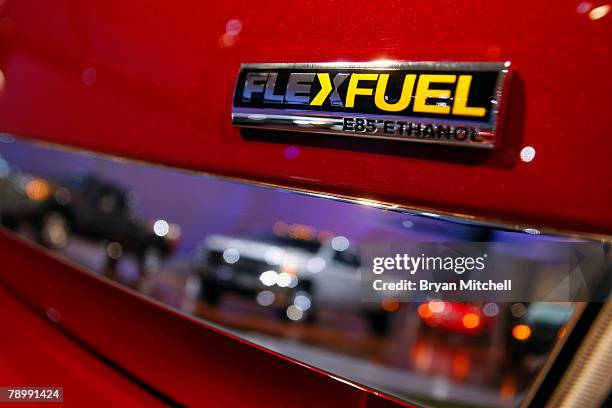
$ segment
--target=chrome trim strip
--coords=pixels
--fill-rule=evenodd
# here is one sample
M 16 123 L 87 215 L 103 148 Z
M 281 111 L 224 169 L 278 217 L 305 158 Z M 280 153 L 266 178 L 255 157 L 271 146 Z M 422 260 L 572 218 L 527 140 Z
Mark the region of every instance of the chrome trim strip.
M 328 62 L 292 63 L 245 63 L 241 64 L 241 68 L 256 69 L 272 69 L 276 68 L 287 69 L 309 69 L 324 68 L 337 69 L 341 68 L 356 69 L 417 69 L 445 70 L 449 71 L 458 70 L 486 71 L 491 70 L 500 70 L 509 69 L 511 65 L 511 61 L 499 62 L 480 62 L 460 61 L 456 62 L 434 61 L 420 61 L 416 62 L 412 61 L 375 60 L 367 62 L 352 62 L 348 61 Z
M 612 331 L 612 303 L 606 302 L 596 318 L 553 394 L 547 405 L 550 408 L 569 408 L 596 407 L 601 406 L 612 390 Z
M 354 133 L 348 134 L 342 132 L 343 118 L 332 112 L 319 112 L 313 113 L 302 111 L 297 115 L 287 115 L 291 110 L 264 110 L 248 108 L 234 108 L 232 115 L 232 123 L 236 126 L 252 128 L 262 128 L 272 130 L 289 130 L 294 131 L 336 135 L 369 139 L 411 141 L 430 144 L 438 144 L 465 147 L 474 147 L 490 149 L 494 147 L 495 139 L 493 132 L 481 133 L 484 142 L 462 141 L 463 142 L 449 140 L 445 141 L 437 140 L 430 140 L 413 136 L 379 136 L 362 133 Z M 469 122 L 445 121 L 437 121 L 440 125 L 451 126 L 469 126 Z M 383 120 L 412 120 L 419 122 L 420 118 L 389 116 Z M 359 116 L 364 118 L 371 117 L 382 120 L 380 116 L 368 114 L 360 114 Z
M 256 186 L 269 189 L 282 190 L 293 193 L 373 207 L 432 218 L 436 218 L 458 223 L 468 223 L 472 225 L 517 231 L 517 232 L 549 234 L 581 239 L 586 239 L 612 243 L 612 234 L 594 233 L 568 229 L 547 227 L 535 224 L 523 223 L 517 223 L 463 213 L 458 213 L 440 210 L 435 208 L 402 204 L 362 197 L 317 191 L 312 189 L 300 188 L 269 182 L 265 182 L 242 177 L 220 175 L 210 171 L 189 169 L 130 157 L 121 157 L 113 154 L 101 152 L 20 136 L 0 132 L 0 138 L 5 137 L 13 138 L 39 146 L 118 161 L 127 161 L 144 164 L 161 168 L 166 168 L 195 175 L 201 175 L 231 182 Z
M 21 138 L 21 140 L 33 145 L 39 145 L 78 154 L 94 157 L 100 157 L 108 160 L 125 162 L 142 163 L 152 167 L 165 167 L 174 171 L 180 171 L 191 174 L 203 175 L 203 173 L 190 170 L 180 169 L 173 167 L 161 165 L 140 160 L 131 160 L 107 154 L 93 152 L 76 148 L 63 146 L 52 143 L 29 140 Z M 401 206 L 368 199 L 347 198 L 343 196 L 336 196 L 309 191 L 283 188 L 285 190 L 292 191 L 312 196 L 323 198 L 331 198 L 335 200 L 372 207 L 396 211 L 401 211 L 406 212 L 406 208 Z M 413 214 L 434 218 L 440 218 L 451 221 L 459 222 L 450 218 L 453 216 L 447 216 L 440 212 L 421 211 L 412 211 Z M 239 179 L 228 177 L 220 177 L 214 176 L 215 178 L 235 182 L 237 181 L 243 184 L 257 185 L 269 188 L 275 186 L 265 183 L 249 182 L 244 179 Z M 474 224 L 487 225 L 487 224 L 476 222 L 470 217 L 469 221 Z M 557 355 L 552 353 L 548 360 L 550 363 Z M 557 345 L 554 353 L 558 352 L 560 346 Z M 0 144 L 4 136 L 0 133 Z M 210 173 L 205 176 L 211 177 Z M 13 138 L 11 135 L 6 137 Z

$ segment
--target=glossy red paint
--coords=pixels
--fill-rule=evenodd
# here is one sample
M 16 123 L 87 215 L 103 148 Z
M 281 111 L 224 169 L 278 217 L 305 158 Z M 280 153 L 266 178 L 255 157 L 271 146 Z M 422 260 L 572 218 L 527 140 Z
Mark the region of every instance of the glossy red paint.
M 267 407 L 271 408 L 300 407 L 400 407 L 409 405 L 349 384 L 334 377 L 246 342 L 138 296 L 120 286 L 66 264 L 42 252 L 40 248 L 0 231 L 0 246 L 3 256 L 3 267 L 0 271 L 0 283 L 17 292 L 42 314 L 51 307 L 60 318 L 55 324 L 70 333 L 139 380 L 178 403 L 189 406 L 232 407 Z M 81 354 L 71 354 L 70 344 L 49 343 L 48 352 L 74 366 L 85 363 L 93 357 Z M 50 368 L 33 376 L 25 376 L 24 381 L 38 381 L 54 383 L 60 380 Z M 22 371 L 32 370 L 38 362 L 19 352 L 23 359 Z M 31 328 L 39 336 L 50 331 L 49 336 L 59 336 L 54 329 L 38 325 Z M 20 307 L 10 307 L 4 312 L 9 315 L 20 312 Z M 18 333 L 2 342 L 15 342 L 22 338 Z M 101 368 L 99 373 L 91 372 L 89 380 L 95 382 L 97 376 L 102 375 Z M 122 396 L 118 394 L 117 406 L 125 406 L 120 403 Z M 107 385 L 101 377 L 99 388 Z M 13 378 L 0 375 L 0 380 Z M 116 394 L 109 393 L 110 401 Z
M 384 200 L 401 204 L 506 221 L 588 232 L 612 234 L 612 192 L 606 179 L 611 148 L 607 100 L 612 91 L 612 82 L 607 79 L 611 65 L 612 14 L 593 21 L 579 1 L 384 1 L 315 1 L 290 6 L 278 0 L 205 2 L 195 1 L 173 5 L 160 1 L 9 1 L 4 2 L 0 23 L 0 67 L 7 78 L 0 102 L 0 129 L 23 136 L 187 168 L 288 186 Z M 513 73 L 502 117 L 502 145 L 492 152 L 322 136 L 240 131 L 230 125 L 231 95 L 240 62 L 368 61 L 380 58 L 417 61 L 512 61 Z M 534 146 L 537 154 L 532 162 L 521 162 L 518 154 L 524 146 Z M 284 156 L 287 145 L 298 146 L 298 154 Z
M 0 385 L 5 386 L 62 386 L 64 390 L 64 404 L 71 406 L 91 406 L 94 402 L 99 406 L 159 407 L 166 406 L 161 401 L 97 358 L 60 332 L 51 321 L 43 318 L 44 311 L 38 314 L 20 302 L 0 286 L 0 320 L 2 324 L 3 333 L 0 337 Z M 25 406 L 22 402 L 12 406 Z

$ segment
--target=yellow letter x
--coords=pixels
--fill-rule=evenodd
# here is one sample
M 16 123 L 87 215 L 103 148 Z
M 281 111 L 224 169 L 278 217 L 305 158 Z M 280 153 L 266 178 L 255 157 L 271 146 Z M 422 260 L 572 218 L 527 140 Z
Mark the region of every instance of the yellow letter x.
M 321 106 L 329 94 L 332 90 L 332 86 L 330 78 L 328 73 L 317 73 L 317 77 L 321 85 L 321 89 L 315 97 L 310 103 L 310 105 Z

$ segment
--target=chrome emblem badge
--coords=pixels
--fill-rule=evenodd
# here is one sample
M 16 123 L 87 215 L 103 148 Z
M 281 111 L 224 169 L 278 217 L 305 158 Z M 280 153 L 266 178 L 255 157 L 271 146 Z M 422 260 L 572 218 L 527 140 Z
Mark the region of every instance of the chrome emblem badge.
M 505 79 L 510 68 L 510 62 L 373 62 L 358 63 L 243 64 L 238 75 L 233 99 L 232 122 L 235 126 L 266 129 L 295 131 L 475 147 L 492 148 L 496 143 L 497 120 Z

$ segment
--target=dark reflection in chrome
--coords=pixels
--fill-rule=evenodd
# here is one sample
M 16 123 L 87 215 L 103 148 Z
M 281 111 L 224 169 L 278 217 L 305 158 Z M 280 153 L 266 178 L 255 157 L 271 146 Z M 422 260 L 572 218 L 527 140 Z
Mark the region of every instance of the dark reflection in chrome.
M 3 136 L 0 140 L 0 219 L 3 225 L 85 266 L 96 274 L 104 275 L 172 306 L 222 326 L 247 339 L 311 365 L 409 400 L 432 404 L 452 402 L 464 406 L 515 406 L 558 339 L 564 337 L 567 326 L 581 305 L 568 303 L 497 303 L 469 304 L 434 300 L 423 303 L 400 303 L 390 297 L 378 303 L 361 303 L 359 289 L 360 243 L 386 240 L 424 242 L 449 241 L 527 241 L 547 238 L 534 229 L 530 234 L 450 222 L 444 220 L 245 185 L 174 170 L 38 146 Z

